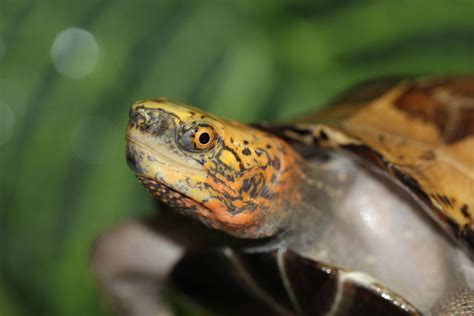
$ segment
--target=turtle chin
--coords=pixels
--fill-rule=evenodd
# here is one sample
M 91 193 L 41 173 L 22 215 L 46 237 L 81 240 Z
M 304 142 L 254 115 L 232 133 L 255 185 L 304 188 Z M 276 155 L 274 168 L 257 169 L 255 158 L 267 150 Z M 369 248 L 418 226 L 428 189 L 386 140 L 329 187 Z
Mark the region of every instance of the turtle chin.
M 152 150 L 145 145 L 129 139 L 126 148 L 126 158 L 128 166 L 135 174 L 138 179 L 147 190 L 158 200 L 173 209 L 179 212 L 192 217 L 197 217 L 208 226 L 212 226 L 205 218 L 210 212 L 208 208 L 199 202 L 206 198 L 198 188 L 202 187 L 200 180 L 202 180 L 201 172 L 194 168 L 182 166 L 173 166 L 172 159 L 159 153 L 155 150 Z M 188 188 L 189 183 L 194 183 L 196 187 L 194 190 Z
M 201 204 L 191 199 L 185 195 L 173 189 L 165 184 L 160 182 L 153 179 L 148 178 L 144 176 L 137 175 L 139 182 L 157 199 L 169 207 L 182 213 L 194 215 L 198 209 L 202 208 Z

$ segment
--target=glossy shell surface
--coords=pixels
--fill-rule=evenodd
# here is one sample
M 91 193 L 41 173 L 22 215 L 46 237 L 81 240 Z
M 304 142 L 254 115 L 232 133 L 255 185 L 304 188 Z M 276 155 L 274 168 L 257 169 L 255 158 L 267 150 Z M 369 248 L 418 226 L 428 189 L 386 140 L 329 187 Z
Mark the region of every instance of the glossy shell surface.
M 383 173 L 406 189 L 438 223 L 467 250 L 472 258 L 474 250 L 474 76 L 440 79 L 412 80 L 386 86 L 377 83 L 372 90 L 370 85 L 361 87 L 351 92 L 336 105 L 296 124 L 285 128 L 271 128 L 288 140 L 302 143 L 306 145 L 330 148 L 339 148 L 359 157 L 370 166 Z

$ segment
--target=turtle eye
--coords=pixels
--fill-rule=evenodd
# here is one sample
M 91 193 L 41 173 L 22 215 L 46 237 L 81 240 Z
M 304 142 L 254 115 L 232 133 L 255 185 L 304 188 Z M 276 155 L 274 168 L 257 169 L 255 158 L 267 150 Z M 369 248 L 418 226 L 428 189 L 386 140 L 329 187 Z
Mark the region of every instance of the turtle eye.
M 216 138 L 216 134 L 214 129 L 210 126 L 206 125 L 197 125 L 199 126 L 194 126 L 186 130 L 182 135 L 179 141 L 181 145 L 185 150 L 194 152 L 207 150 L 211 148 L 215 145 Z

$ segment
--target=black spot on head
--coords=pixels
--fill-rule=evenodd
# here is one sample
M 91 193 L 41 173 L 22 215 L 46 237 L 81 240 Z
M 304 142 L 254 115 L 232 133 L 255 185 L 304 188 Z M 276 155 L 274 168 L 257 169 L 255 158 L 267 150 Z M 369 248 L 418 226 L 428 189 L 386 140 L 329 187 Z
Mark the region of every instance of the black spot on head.
M 279 170 L 281 167 L 281 163 L 279 159 L 276 159 L 272 160 L 268 163 L 277 170 Z
M 245 140 L 242 142 L 246 145 L 248 145 L 250 143 L 246 140 Z
M 189 111 L 189 114 L 194 115 L 195 115 L 195 112 L 191 111 Z
M 267 186 L 264 186 L 261 191 L 260 194 L 263 198 L 270 199 L 274 197 L 274 194 L 272 194 Z
M 251 155 L 251 152 L 249 148 L 244 148 L 242 151 L 243 154 L 247 156 Z
M 241 189 L 242 189 L 243 192 L 248 192 L 251 186 L 251 183 L 249 179 L 245 179 Z
M 231 144 L 232 143 L 234 143 L 234 141 L 232 137 L 230 139 Z
M 266 147 L 268 149 L 272 149 L 272 146 L 269 144 L 267 144 Z

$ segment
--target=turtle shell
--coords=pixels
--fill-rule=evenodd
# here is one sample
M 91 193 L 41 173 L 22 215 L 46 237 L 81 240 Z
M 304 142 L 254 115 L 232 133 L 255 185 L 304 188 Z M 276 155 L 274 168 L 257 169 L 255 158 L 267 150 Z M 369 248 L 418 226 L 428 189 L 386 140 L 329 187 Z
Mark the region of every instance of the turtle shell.
M 432 217 L 473 256 L 474 244 L 474 77 L 464 77 L 429 80 L 380 80 L 360 86 L 351 91 L 327 110 L 287 125 L 265 126 L 260 127 L 285 139 L 303 154 L 341 150 L 354 155 L 373 169 L 383 174 L 409 192 L 428 214 Z M 393 292 L 365 273 L 344 270 L 334 266 L 305 257 L 297 249 L 287 250 L 284 244 L 278 244 L 274 250 L 271 245 L 261 248 L 257 247 L 216 250 L 187 254 L 176 266 L 170 278 L 171 283 L 187 296 L 215 308 L 221 306 L 220 314 L 231 315 L 420 315 L 420 311 L 398 294 Z M 472 300 L 470 292 L 468 300 Z
M 380 80 L 362 85 L 351 91 L 327 110 L 305 118 L 289 126 L 266 127 L 267 129 L 291 142 L 313 147 L 340 149 L 353 154 L 406 189 L 444 230 L 461 244 L 472 258 L 474 254 L 474 76 L 466 76 L 440 79 L 418 79 L 401 81 L 387 80 Z
M 312 154 L 320 148 L 342 150 L 358 157 L 370 167 L 386 176 L 407 190 L 432 217 L 473 256 L 474 246 L 474 77 L 458 77 L 442 79 L 408 80 L 402 81 L 398 79 L 377 80 L 357 87 L 350 91 L 326 110 L 288 125 L 259 126 L 287 140 L 304 155 Z M 261 252 L 227 249 L 186 255 L 176 267 L 172 275 L 173 282 L 186 294 L 215 308 L 217 297 L 225 314 L 229 314 L 228 306 L 235 306 L 235 314 L 288 315 L 422 315 L 411 303 L 363 273 L 344 270 L 334 266 L 307 258 L 286 249 L 269 250 Z M 202 271 L 212 271 L 212 278 L 207 274 Z

